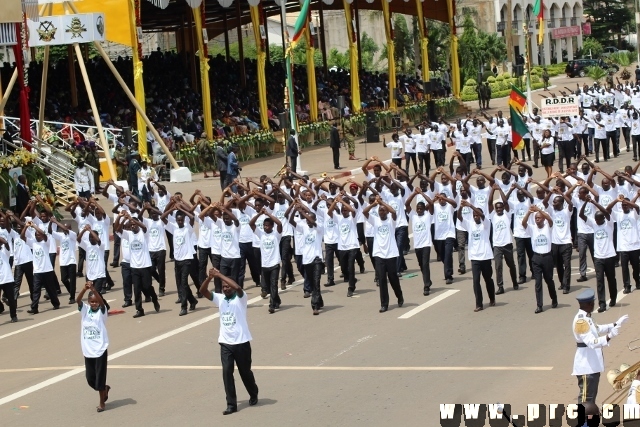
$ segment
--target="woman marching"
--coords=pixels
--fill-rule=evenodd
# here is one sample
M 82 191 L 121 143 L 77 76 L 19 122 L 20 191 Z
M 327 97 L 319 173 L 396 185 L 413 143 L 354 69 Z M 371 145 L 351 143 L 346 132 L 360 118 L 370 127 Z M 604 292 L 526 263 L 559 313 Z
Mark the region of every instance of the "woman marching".
M 106 326 L 106 320 L 108 313 L 105 303 L 100 294 L 93 286 L 93 282 L 89 281 L 77 296 L 76 300 L 78 308 L 81 313 L 81 345 L 83 354 L 85 358 L 86 378 L 90 387 L 99 392 L 100 402 L 96 412 L 103 412 L 105 409 L 105 404 L 108 399 L 110 386 L 106 385 L 107 369 L 107 350 L 109 342 Z M 83 298 L 86 291 L 89 291 L 88 304 L 83 302 Z

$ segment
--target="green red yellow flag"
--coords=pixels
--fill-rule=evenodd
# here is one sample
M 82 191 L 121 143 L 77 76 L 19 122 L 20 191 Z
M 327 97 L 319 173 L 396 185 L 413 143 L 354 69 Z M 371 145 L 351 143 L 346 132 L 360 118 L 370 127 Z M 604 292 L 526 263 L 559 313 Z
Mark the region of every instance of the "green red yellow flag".
M 544 19 L 543 8 L 544 10 L 543 0 L 536 0 L 533 9 L 533 15 L 536 16 L 538 23 L 538 45 L 541 45 L 543 43 L 544 29 Z
M 300 13 L 294 25 L 293 35 L 291 39 L 290 49 L 293 49 L 301 38 L 303 34 L 306 27 L 306 22 L 310 5 L 310 0 L 304 0 L 301 6 Z
M 516 86 L 512 86 L 510 96 L 508 103 L 510 107 L 514 108 L 518 113 L 521 113 L 525 107 L 527 98 L 525 94 L 520 91 Z
M 521 150 L 524 146 L 524 137 L 529 131 L 522 118 L 521 114 L 526 104 L 527 98 L 517 87 L 512 86 L 509 102 L 512 139 L 512 148 L 515 150 Z

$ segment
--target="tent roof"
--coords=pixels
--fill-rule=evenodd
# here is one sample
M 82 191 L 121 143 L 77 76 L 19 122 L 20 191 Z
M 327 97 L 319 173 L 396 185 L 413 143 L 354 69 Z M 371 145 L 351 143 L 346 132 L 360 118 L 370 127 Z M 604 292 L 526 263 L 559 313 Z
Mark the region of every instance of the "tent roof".
M 144 31 L 167 31 L 179 29 L 186 25 L 190 26 L 192 19 L 191 10 L 185 0 L 170 0 L 169 4 L 165 9 L 161 9 L 152 4 L 149 0 L 140 0 L 142 26 Z M 214 37 L 224 32 L 224 22 L 227 21 L 227 29 L 232 29 L 238 26 L 237 19 L 237 2 L 240 1 L 241 17 L 241 25 L 251 23 L 248 1 L 235 0 L 229 8 L 223 8 L 217 0 L 204 0 L 206 10 L 206 27 L 209 33 L 209 38 Z M 425 18 L 448 22 L 447 0 L 423 0 L 423 13 Z M 389 2 L 390 12 L 416 16 L 416 5 L 415 0 L 394 0 Z M 387 0 L 374 0 L 371 4 L 364 0 L 353 0 L 359 10 L 382 10 L 381 1 Z M 267 16 L 280 15 L 280 6 L 273 0 L 261 0 Z M 322 4 L 323 10 L 343 10 L 343 2 L 339 0 L 334 0 L 332 5 Z M 299 1 L 287 1 L 287 12 L 295 12 L 300 10 Z M 311 11 L 319 11 L 321 0 L 311 0 Z

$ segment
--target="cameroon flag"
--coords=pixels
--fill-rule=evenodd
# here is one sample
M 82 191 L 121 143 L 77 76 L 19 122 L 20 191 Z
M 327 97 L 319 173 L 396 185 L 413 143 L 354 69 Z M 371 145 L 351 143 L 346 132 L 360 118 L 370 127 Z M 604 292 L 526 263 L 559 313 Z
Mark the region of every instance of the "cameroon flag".
M 512 140 L 512 148 L 515 150 L 521 150 L 524 146 L 523 138 L 529 131 L 521 116 L 521 114 L 526 104 L 526 97 L 519 89 L 514 86 L 513 85 L 509 100 Z
M 301 5 L 300 13 L 294 25 L 293 35 L 291 38 L 291 44 L 290 49 L 292 50 L 297 44 L 301 38 L 303 34 L 306 27 L 306 21 L 308 16 L 308 12 L 310 5 L 310 0 L 304 0 Z
M 516 87 L 512 85 L 510 96 L 508 103 L 511 108 L 515 109 L 518 113 L 522 113 L 523 110 L 526 104 L 527 97 Z

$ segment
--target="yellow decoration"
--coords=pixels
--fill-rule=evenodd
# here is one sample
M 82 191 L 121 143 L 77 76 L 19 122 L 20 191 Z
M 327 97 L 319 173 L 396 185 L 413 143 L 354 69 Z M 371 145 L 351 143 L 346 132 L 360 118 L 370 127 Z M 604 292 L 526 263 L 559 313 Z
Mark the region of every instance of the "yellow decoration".
M 422 68 L 422 81 L 430 81 L 429 67 L 428 48 L 428 39 L 426 35 L 426 31 L 423 14 L 422 6 L 423 4 L 421 0 L 416 0 L 417 13 L 418 25 L 420 36 L 420 49 Z
M 395 95 L 396 85 L 395 62 L 395 48 L 392 35 L 391 18 L 389 8 L 389 2 L 385 0 L 382 0 L 382 6 L 385 23 L 385 32 L 387 43 L 388 72 L 389 86 L 389 109 L 392 111 L 396 111 L 396 100 Z
M 258 89 L 259 106 L 261 123 L 262 129 L 270 129 L 268 121 L 268 111 L 265 70 L 266 58 L 266 53 L 262 47 L 262 40 L 260 30 L 260 15 L 258 6 L 250 6 L 251 19 L 253 27 L 253 31 L 254 35 L 257 54 L 257 67 Z
M 590 329 L 590 327 L 588 323 L 585 319 L 578 319 L 575 324 L 574 327 L 574 331 L 578 334 L 582 334 L 587 333 Z
M 137 49 L 138 41 L 137 29 L 135 24 L 136 20 L 135 13 L 135 0 L 129 0 L 129 23 L 132 51 L 132 59 L 134 70 L 134 89 L 135 97 L 141 108 L 146 111 L 144 86 L 143 81 L 143 65 Z M 143 117 L 139 112 L 136 112 L 136 127 L 138 131 L 138 150 L 141 156 L 147 155 L 147 127 Z M 108 19 L 105 16 L 105 21 Z
M 130 37 L 131 31 L 131 21 L 122 17 L 129 16 L 134 7 L 129 5 L 130 0 L 102 0 L 98 1 L 95 0 L 91 1 L 78 1 L 73 4 L 78 13 L 104 13 L 105 17 L 104 21 L 105 23 L 106 39 L 110 41 L 133 47 L 132 38 Z M 65 14 L 63 3 L 53 4 L 52 16 L 63 15 Z M 135 32 L 135 23 L 132 28 Z
M 192 8 L 192 10 L 196 27 L 196 35 L 198 44 L 200 65 L 201 87 L 203 109 L 204 129 L 208 139 L 211 140 L 213 137 L 212 118 L 209 75 L 208 55 L 205 55 L 205 49 L 203 37 L 203 29 L 200 8 Z
M 358 61 L 356 43 L 353 32 L 351 31 L 352 27 L 352 22 L 350 5 L 347 0 L 343 0 L 343 5 L 345 13 L 346 25 L 349 42 L 350 69 L 351 85 L 352 111 L 357 114 L 361 109 L 359 82 L 359 76 Z M 387 1 L 383 0 L 383 3 Z
M 310 121 L 314 122 L 318 120 L 318 106 L 317 89 L 314 58 L 315 48 L 311 46 L 311 37 L 309 28 L 308 17 L 305 26 L 305 32 L 304 32 L 307 45 L 306 54 L 306 62 L 308 86 L 308 99 L 310 114 Z
M 447 7 L 449 22 L 451 33 L 451 74 L 450 76 L 453 96 L 456 98 L 460 98 L 460 70 L 458 58 L 458 37 L 454 34 L 455 28 L 454 15 L 453 0 L 447 0 Z

